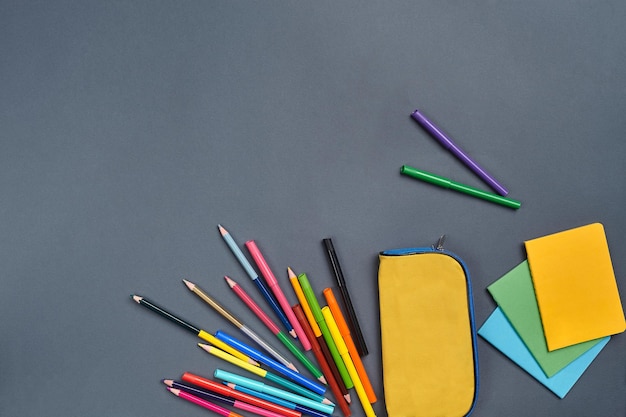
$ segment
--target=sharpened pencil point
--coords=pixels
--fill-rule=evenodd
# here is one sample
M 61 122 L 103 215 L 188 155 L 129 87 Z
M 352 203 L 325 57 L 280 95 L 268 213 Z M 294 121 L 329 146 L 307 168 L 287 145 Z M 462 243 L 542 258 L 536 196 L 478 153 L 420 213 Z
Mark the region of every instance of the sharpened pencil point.
M 334 403 L 328 399 L 326 398 L 325 397 L 322 401 L 323 404 L 332 405 L 334 405 Z
M 220 225 L 218 223 L 218 228 L 221 235 L 224 236 L 228 233 L 226 229 Z
M 238 284 L 237 283 L 227 276 L 224 277 L 226 281 L 230 288 L 234 288 L 233 287 Z
M 185 279 L 181 280 L 183 281 L 189 290 L 193 291 L 196 285 L 193 283 Z
M 295 339 L 297 339 L 297 335 L 295 331 L 295 329 L 294 331 L 293 329 L 289 331 L 289 334 Z
M 143 297 L 135 295 L 131 295 L 131 297 L 135 302 L 140 303 L 140 302 L 143 298 Z
M 345 394 L 344 397 L 345 398 L 347 403 L 350 404 L 351 404 L 351 397 L 349 393 L 347 394 Z
M 169 391 L 173 394 L 177 396 L 179 396 L 180 392 L 180 390 L 175 388 L 167 387 L 168 391 Z
M 324 384 L 327 385 L 327 382 L 324 376 L 323 375 L 319 377 L 318 380 Z
M 199 343 L 198 342 L 198 346 L 204 350 L 208 352 L 211 350 L 211 346 L 207 344 Z
M 290 279 L 293 278 L 297 278 L 296 274 L 293 271 L 290 267 L 287 268 L 288 272 L 288 276 Z
M 171 379 L 163 379 L 162 381 L 166 386 L 171 387 L 173 386 L 173 380 Z

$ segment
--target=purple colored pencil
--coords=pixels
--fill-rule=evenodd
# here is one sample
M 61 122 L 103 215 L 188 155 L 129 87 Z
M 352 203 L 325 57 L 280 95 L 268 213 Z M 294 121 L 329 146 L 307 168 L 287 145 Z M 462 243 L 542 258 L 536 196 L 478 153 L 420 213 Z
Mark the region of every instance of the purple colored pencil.
M 440 129 L 435 125 L 419 110 L 415 110 L 410 116 L 437 140 L 443 147 L 447 149 L 460 160 L 478 176 L 499 194 L 505 197 L 509 191 L 505 188 L 474 161 L 462 150 Z

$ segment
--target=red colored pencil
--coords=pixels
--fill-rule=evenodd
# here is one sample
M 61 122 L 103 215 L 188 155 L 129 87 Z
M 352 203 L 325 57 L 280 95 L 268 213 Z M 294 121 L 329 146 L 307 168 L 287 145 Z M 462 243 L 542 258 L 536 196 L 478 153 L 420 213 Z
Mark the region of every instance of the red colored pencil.
M 322 351 L 321 347 L 310 326 L 307 320 L 303 310 L 300 304 L 295 304 L 292 308 L 296 317 L 300 323 L 312 346 L 312 350 L 324 374 L 340 408 L 344 416 L 347 417 L 351 416 L 351 411 L 334 374 L 333 373 Z
M 229 397 L 238 399 L 245 402 L 283 415 L 287 417 L 301 417 L 301 413 L 295 410 L 284 407 L 268 401 L 264 400 L 258 398 L 233 389 L 227 386 L 212 380 L 207 379 L 191 373 L 185 372 L 182 376 L 182 380 L 210 391 L 218 393 Z

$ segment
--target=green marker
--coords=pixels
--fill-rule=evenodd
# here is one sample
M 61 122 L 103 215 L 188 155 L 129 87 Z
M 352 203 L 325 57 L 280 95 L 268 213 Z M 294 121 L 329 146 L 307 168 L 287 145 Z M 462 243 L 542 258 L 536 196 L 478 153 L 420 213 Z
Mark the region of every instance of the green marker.
M 348 390 L 354 386 L 347 369 L 341 357 L 324 318 L 319 304 L 306 275 L 303 273 L 297 276 L 307 302 L 327 344 L 330 352 L 337 367 L 343 381 Z
M 488 192 L 463 184 L 451 180 L 440 176 L 405 165 L 403 165 L 401 169 L 402 174 L 445 188 L 447 188 L 495 203 L 500 204 L 513 209 L 519 209 L 521 205 L 520 202 L 512 199 Z

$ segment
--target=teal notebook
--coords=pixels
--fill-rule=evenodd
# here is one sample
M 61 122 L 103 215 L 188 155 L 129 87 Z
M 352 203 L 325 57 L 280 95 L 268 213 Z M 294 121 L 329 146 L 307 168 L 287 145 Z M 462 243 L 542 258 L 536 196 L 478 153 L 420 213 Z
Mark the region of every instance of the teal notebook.
M 482 337 L 560 398 L 564 398 L 595 358 L 609 341 L 611 337 L 605 337 L 584 353 L 550 378 L 546 376 L 504 315 L 500 309 L 496 308 L 477 333 Z
M 600 339 L 590 341 L 566 347 L 549 352 L 547 346 L 528 262 L 524 261 L 486 288 L 490 293 L 504 314 L 546 375 L 550 377 L 555 374 L 581 355 L 598 343 Z

